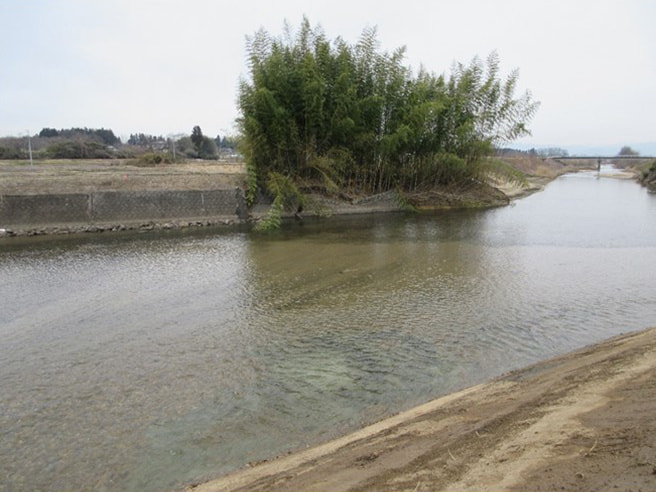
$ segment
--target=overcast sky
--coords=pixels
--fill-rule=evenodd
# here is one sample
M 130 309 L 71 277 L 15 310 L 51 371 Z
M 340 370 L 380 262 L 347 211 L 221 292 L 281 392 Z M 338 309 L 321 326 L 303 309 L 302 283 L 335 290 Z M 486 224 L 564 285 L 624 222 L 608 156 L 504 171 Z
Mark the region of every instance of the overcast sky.
M 274 35 L 282 33 L 284 20 L 297 27 L 305 14 L 313 25 L 320 24 L 330 39 L 340 36 L 354 44 L 365 27 L 377 26 L 381 48 L 387 52 L 406 45 L 406 63 L 416 69 L 421 64 L 433 73 L 447 73 L 454 61 L 468 62 L 477 55 L 483 58 L 496 49 L 505 73 L 517 67 L 521 92 L 528 89 L 542 105 L 530 126 L 534 135 L 516 142 L 516 146 L 609 146 L 656 141 L 656 0 L 501 0 L 375 1 L 245 0 L 239 1 L 175 0 L 0 0 L 0 136 L 38 133 L 42 127 L 66 128 L 76 126 L 112 128 L 119 137 L 139 132 L 161 135 L 189 133 L 196 124 L 209 136 L 234 132 L 237 89 L 240 76 L 247 76 L 244 38 L 262 27 Z

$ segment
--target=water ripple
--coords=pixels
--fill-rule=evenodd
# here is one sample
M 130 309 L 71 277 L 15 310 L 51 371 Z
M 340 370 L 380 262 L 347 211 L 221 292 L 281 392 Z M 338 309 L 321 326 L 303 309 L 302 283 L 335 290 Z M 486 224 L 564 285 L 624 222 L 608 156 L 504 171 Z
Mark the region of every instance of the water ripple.
M 432 216 L 346 218 L 343 222 L 297 225 L 274 237 L 208 233 L 128 236 L 33 243 L 0 251 L 0 430 L 0 490 L 164 490 L 335 436 L 408 407 L 521 366 L 626 331 L 656 323 L 656 220 L 656 197 L 644 194 L 636 184 L 583 177 L 552 182 L 546 192 L 518 202 L 514 207 L 490 211 L 456 211 Z

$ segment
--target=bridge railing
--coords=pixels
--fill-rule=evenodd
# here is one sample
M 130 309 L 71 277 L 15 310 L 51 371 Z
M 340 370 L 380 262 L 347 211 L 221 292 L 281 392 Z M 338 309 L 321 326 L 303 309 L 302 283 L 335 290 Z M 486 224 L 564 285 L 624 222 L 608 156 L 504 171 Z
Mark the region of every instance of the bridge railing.
M 645 160 L 656 159 L 656 156 L 568 156 L 564 157 L 560 156 L 548 156 L 547 159 L 560 160 Z

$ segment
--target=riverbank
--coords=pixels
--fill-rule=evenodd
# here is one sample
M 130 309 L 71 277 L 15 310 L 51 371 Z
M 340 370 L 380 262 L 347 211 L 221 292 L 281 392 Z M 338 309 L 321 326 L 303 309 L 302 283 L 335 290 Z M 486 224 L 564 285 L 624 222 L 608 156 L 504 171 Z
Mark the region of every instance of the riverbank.
M 243 187 L 245 168 L 243 163 L 211 161 L 195 161 L 157 166 L 140 166 L 126 160 L 48 160 L 36 162 L 33 166 L 26 162 L 0 161 L 0 237 L 74 234 L 78 233 L 152 230 L 233 225 L 242 223 L 246 212 L 242 194 L 236 191 Z
M 206 207 L 202 195 L 200 206 L 189 207 L 189 200 L 182 200 L 179 195 L 197 192 L 243 189 L 246 177 L 244 163 L 208 161 L 197 161 L 148 167 L 136 166 L 125 160 L 101 160 L 63 161 L 39 161 L 34 165 L 19 161 L 0 161 L 0 202 L 5 210 L 0 217 L 0 237 L 83 233 L 134 230 L 172 229 L 243 224 L 247 221 L 242 213 L 226 215 L 229 206 L 219 214 Z M 477 183 L 403 196 L 390 192 L 372 196 L 343 196 L 339 197 L 311 196 L 303 216 L 321 216 L 395 212 L 409 209 L 422 210 L 504 206 L 511 201 L 542 189 L 546 183 L 563 173 L 579 169 L 552 161 L 534 158 L 509 159 L 508 164 L 525 174 L 524 181 L 493 179 L 487 184 Z M 112 194 L 115 219 L 95 218 L 95 196 L 105 197 Z M 257 221 L 268 213 L 268 204 L 261 204 L 251 210 L 250 221 Z M 160 210 L 163 203 L 168 204 L 170 211 Z M 123 206 L 121 200 L 134 203 Z M 133 210 L 136 203 L 143 210 Z M 140 192 L 143 198 L 133 199 Z M 122 216 L 116 211 L 125 210 Z M 180 212 L 187 207 L 188 213 Z
M 189 486 L 186 490 L 196 492 L 243 491 L 341 491 L 536 490 L 655 490 L 656 483 L 656 327 L 648 330 L 618 337 L 508 374 L 495 380 L 438 399 L 328 443 L 251 467 L 206 483 Z

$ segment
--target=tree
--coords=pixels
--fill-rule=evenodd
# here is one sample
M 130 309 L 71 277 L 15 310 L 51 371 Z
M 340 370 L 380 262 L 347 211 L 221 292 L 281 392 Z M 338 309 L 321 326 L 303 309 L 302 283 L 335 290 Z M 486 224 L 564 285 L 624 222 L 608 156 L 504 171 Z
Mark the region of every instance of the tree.
M 102 128 L 100 129 L 96 129 L 91 132 L 98 137 L 107 145 L 114 145 L 122 143 L 119 138 L 115 136 L 115 135 L 111 129 L 106 129 Z
M 619 150 L 618 156 L 639 156 L 639 152 L 636 151 L 629 146 L 623 146 L 620 151 Z
M 52 128 L 44 128 L 39 132 L 39 137 L 48 138 L 52 137 L 56 137 L 60 134 L 59 133 L 56 129 Z
M 537 152 L 539 156 L 544 158 L 549 157 L 568 157 L 568 151 L 564 149 L 556 147 L 550 147 L 548 148 L 543 148 L 538 150 Z
M 70 140 L 66 140 L 54 143 L 50 145 L 46 148 L 46 152 L 47 157 L 54 159 L 106 158 L 110 158 L 111 154 L 107 149 L 104 144 L 88 139 L 80 139 L 76 141 Z
M 210 138 L 203 135 L 198 153 L 198 157 L 202 159 L 215 159 L 218 155 L 218 151 L 216 143 Z
M 175 146 L 177 154 L 186 156 L 190 157 L 194 157 L 197 155 L 196 152 L 195 147 L 189 136 L 186 136 L 179 139 L 175 142 Z
M 0 144 L 0 159 L 22 159 L 26 157 L 25 154 L 26 154 L 24 150 L 13 145 L 4 145 L 4 141 L 2 146 Z
M 168 141 L 162 136 L 157 136 L 141 133 L 137 134 L 130 134 L 127 144 L 137 146 L 153 149 L 157 148 L 161 149 L 165 147 Z
M 190 138 L 196 149 L 197 153 L 201 153 L 201 147 L 203 143 L 203 136 L 204 138 L 201 128 L 198 126 L 194 126 L 192 130 L 192 133 Z
M 432 74 L 422 69 L 416 76 L 403 63 L 404 47 L 389 53 L 380 51 L 375 29 L 366 29 L 353 47 L 340 38 L 330 42 L 319 27 L 314 29 L 305 17 L 296 35 L 288 27 L 283 37 L 275 38 L 262 29 L 247 40 L 250 76 L 239 83 L 240 128 L 243 136 L 241 147 L 247 162 L 250 186 L 266 190 L 274 195 L 294 187 L 278 185 L 288 178 L 299 188 L 334 190 L 345 188 L 371 193 L 394 189 L 413 190 L 483 178 L 485 159 L 498 145 L 528 134 L 527 125 L 539 106 L 528 92 L 519 97 L 515 96 L 519 72 L 501 78 L 499 58 L 494 52 L 484 62 L 477 57 L 469 65 L 455 64 L 449 76 Z M 248 197 L 255 197 L 255 190 L 249 190 Z

